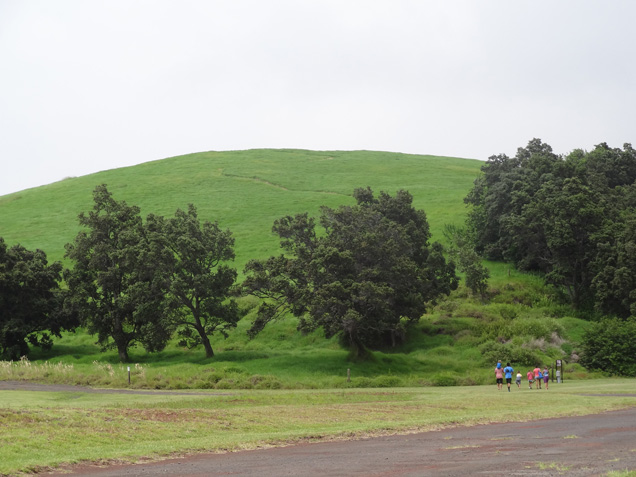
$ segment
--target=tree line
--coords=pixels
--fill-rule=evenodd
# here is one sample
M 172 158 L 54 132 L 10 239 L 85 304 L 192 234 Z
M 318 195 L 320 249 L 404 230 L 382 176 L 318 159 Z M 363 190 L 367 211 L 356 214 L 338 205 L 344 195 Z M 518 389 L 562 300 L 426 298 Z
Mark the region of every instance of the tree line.
M 503 155 L 491 156 L 484 166 L 465 202 L 471 206 L 468 216 L 467 226 L 477 251 L 490 260 L 510 261 L 521 270 L 542 273 L 546 281 L 564 294 L 577 310 L 595 310 L 603 314 L 627 317 L 636 313 L 636 277 L 633 272 L 636 262 L 636 153 L 629 143 L 621 149 L 599 144 L 591 151 L 576 150 L 565 156 L 555 154 L 550 146 L 534 138 L 512 158 Z
M 605 142 L 588 151 L 577 149 L 566 155 L 555 154 L 550 146 L 534 138 L 512 158 L 502 154 L 489 157 L 465 201 L 470 207 L 467 222 L 467 233 L 476 251 L 488 259 L 511 262 L 520 270 L 538 272 L 583 316 L 594 319 L 605 316 L 604 321 L 594 325 L 585 337 L 582 363 L 587 366 L 636 376 L 636 347 L 627 330 L 633 331 L 634 321 L 628 318 L 636 315 L 636 163 L 636 152 L 629 143 L 621 148 L 611 148 Z
M 82 326 L 95 336 L 103 349 L 116 349 L 121 361 L 129 361 L 128 350 L 137 343 L 149 352 L 162 350 L 176 332 L 183 346 L 203 345 L 207 358 L 214 355 L 209 338 L 215 333 L 227 334 L 243 316 L 235 298 L 249 293 L 263 299 L 249 333 L 254 337 L 267 323 L 288 312 L 298 317 L 301 332 L 323 327 L 327 337 L 338 335 L 360 356 L 369 346 L 395 345 L 403 340 L 409 326 L 417 322 L 429 304 L 459 286 L 453 261 L 446 261 L 441 243 L 430 244 L 430 232 L 425 213 L 413 207 L 411 194 L 401 190 L 393 197 L 383 192 L 376 197 L 370 188 L 354 190 L 355 205 L 321 209 L 319 223 L 323 230 L 316 232 L 316 220 L 304 214 L 277 219 L 272 229 L 280 238 L 283 255 L 247 262 L 245 282 L 237 284 L 237 271 L 228 264 L 234 259 L 234 238 L 229 230 L 221 230 L 218 224 L 199 220 L 194 204 L 168 218 L 151 214 L 142 219 L 139 207 L 115 200 L 104 184 L 93 191 L 94 209 L 79 214 L 80 233 L 64 248 L 73 268 L 63 269 L 59 261 L 49 265 L 42 250 L 31 252 L 18 245 L 9 248 L 0 240 L 0 352 L 5 359 L 15 359 L 28 353 L 28 344 L 50 348 L 53 335 Z

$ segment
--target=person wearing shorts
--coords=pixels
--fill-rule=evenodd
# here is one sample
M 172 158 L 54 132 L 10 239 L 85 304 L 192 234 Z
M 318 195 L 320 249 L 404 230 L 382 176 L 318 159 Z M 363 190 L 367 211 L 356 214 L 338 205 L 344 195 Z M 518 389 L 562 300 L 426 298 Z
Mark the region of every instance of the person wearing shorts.
M 516 385 L 520 388 L 522 377 L 522 376 L 521 372 L 517 372 L 516 377 Z
M 495 374 L 498 390 L 501 390 L 503 385 L 503 381 L 504 373 L 503 369 L 500 367 L 496 367 L 495 370 Z
M 534 375 L 533 371 L 528 371 L 527 376 L 529 387 L 529 389 L 532 389 L 532 387 Z
M 543 377 L 546 391 L 548 389 L 549 383 L 549 371 L 547 367 L 543 369 Z
M 506 367 L 504 369 L 505 377 L 507 385 L 508 392 L 512 391 L 511 390 L 512 372 L 513 374 L 514 370 L 510 365 L 510 363 L 507 363 Z
M 533 372 L 536 389 L 540 389 L 540 384 L 539 375 L 541 374 L 541 370 L 538 365 L 537 367 L 534 368 Z

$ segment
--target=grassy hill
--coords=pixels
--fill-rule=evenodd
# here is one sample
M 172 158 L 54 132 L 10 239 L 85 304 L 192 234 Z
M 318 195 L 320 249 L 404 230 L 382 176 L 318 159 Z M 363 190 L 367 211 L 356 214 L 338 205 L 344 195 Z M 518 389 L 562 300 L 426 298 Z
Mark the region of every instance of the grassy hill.
M 393 195 L 399 189 L 407 189 L 414 197 L 414 205 L 426 211 L 434 234 L 439 238 L 444 223 L 462 223 L 465 207 L 462 201 L 479 171 L 481 162 L 475 160 L 366 151 L 343 152 L 339 151 L 321 152 L 298 150 L 248 150 L 250 151 L 209 152 L 186 155 L 74 178 L 0 197 L 0 234 L 8 244 L 20 243 L 26 247 L 44 249 L 51 260 L 62 260 L 65 243 L 72 241 L 78 230 L 77 215 L 92 208 L 92 192 L 96 185 L 106 183 L 116 199 L 141 206 L 143 216 L 152 213 L 171 216 L 177 208 L 186 209 L 189 202 L 196 206 L 202 219 L 219 222 L 220 227 L 232 230 L 236 240 L 237 267 L 241 270 L 246 260 L 268 256 L 278 251 L 278 242 L 270 231 L 274 220 L 285 215 L 308 211 L 316 214 L 321 205 L 335 207 L 341 204 L 353 204 L 352 192 L 355 188 L 369 186 L 376 192 L 383 190 Z
M 316 216 L 320 205 L 353 204 L 353 189 L 369 186 L 376 192 L 383 190 L 393 195 L 399 189 L 406 189 L 414 196 L 414 205 L 427 213 L 434 240 L 444 241 L 441 232 L 445 224 L 462 225 L 466 211 L 463 201 L 483 163 L 475 160 L 366 151 L 250 150 L 191 154 L 64 180 L 56 183 L 0 197 L 0 234 L 9 245 L 20 243 L 29 249 L 42 248 L 52 260 L 63 260 L 64 244 L 73 240 L 78 230 L 77 215 L 92 208 L 92 192 L 97 184 L 106 183 L 116 199 L 141 206 L 142 215 L 153 213 L 167 216 L 193 202 L 202 219 L 211 220 L 232 231 L 236 240 L 236 263 L 239 273 L 248 260 L 278 253 L 279 243 L 270 231 L 274 220 L 282 216 L 307 211 Z M 537 277 L 520 274 L 504 265 L 492 263 L 489 302 L 483 305 L 462 287 L 423 317 L 419 327 L 401 348 L 375 352 L 371 361 L 354 362 L 336 340 L 326 340 L 319 332 L 304 336 L 296 332 L 294 318 L 272 324 L 257 339 L 249 341 L 244 333 L 253 315 L 249 314 L 227 340 L 216 337 L 213 342 L 217 357 L 205 360 L 202 350 L 184 350 L 173 344 L 161 353 L 149 355 L 140 349 L 131 350 L 133 386 L 161 388 L 166 387 L 312 387 L 470 384 L 490 382 L 495 358 L 508 353 L 524 365 L 537 361 L 548 364 L 559 358 L 569 357 L 576 347 L 586 323 L 571 316 L 571 310 L 558 304 Z M 34 379 L 120 386 L 127 385 L 126 367 L 118 364 L 116 353 L 101 353 L 89 335 L 81 332 L 66 335 L 48 352 L 33 351 L 30 362 L 0 366 L 0 378 Z M 580 377 L 588 376 L 579 366 L 573 364 L 568 371 Z M 254 300 L 243 299 L 243 307 L 254 308 Z M 345 381 L 347 369 L 351 371 L 352 381 Z

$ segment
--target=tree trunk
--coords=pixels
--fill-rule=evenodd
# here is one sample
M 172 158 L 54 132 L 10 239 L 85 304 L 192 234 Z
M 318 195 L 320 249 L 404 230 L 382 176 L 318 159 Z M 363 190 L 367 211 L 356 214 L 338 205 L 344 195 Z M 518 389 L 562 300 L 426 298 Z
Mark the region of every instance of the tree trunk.
M 200 337 L 206 353 L 206 358 L 210 358 L 214 356 L 214 354 L 208 335 L 207 335 L 203 326 L 199 318 L 195 315 L 195 322 L 194 327 L 198 333 Z
M 214 356 L 214 353 L 208 337 L 204 332 L 201 337 L 204 347 L 206 355 L 206 358 L 210 358 Z
M 120 362 L 128 362 L 129 358 L 127 350 L 127 346 L 124 344 L 118 344 L 117 346 Z

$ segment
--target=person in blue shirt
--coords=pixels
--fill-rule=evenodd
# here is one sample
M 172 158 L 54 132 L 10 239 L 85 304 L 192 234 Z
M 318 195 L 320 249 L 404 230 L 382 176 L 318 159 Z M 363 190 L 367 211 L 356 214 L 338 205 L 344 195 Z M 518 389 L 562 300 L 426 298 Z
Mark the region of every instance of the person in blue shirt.
M 503 371 L 504 371 L 508 390 L 510 393 L 511 387 L 512 375 L 514 371 L 514 370 L 510 365 L 510 363 L 507 363 L 507 364 Z

